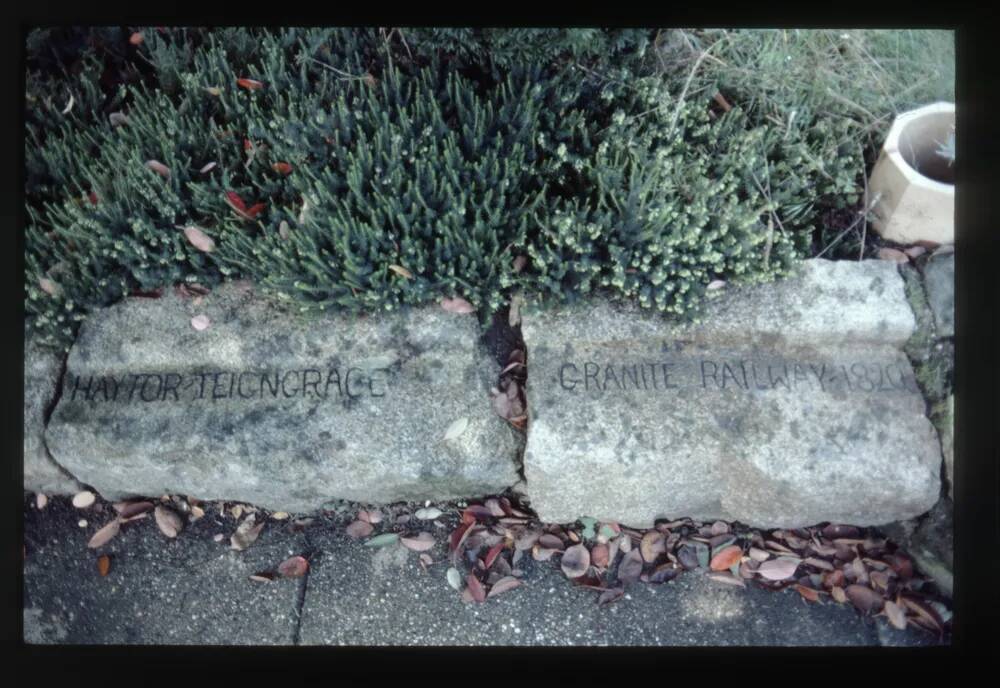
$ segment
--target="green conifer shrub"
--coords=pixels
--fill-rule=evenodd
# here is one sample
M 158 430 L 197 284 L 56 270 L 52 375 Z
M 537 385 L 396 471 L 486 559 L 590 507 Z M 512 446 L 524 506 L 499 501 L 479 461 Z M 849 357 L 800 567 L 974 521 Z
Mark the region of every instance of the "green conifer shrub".
M 374 29 L 366 30 L 149 29 L 137 51 L 149 75 L 107 89 L 97 86 L 98 53 L 84 58 L 91 66 L 68 82 L 39 71 L 29 81 L 41 96 L 39 111 L 28 123 L 27 311 L 44 342 L 64 345 L 86 312 L 132 293 L 187 281 L 210 285 L 227 278 L 249 278 L 306 310 L 343 309 L 356 312 L 390 309 L 462 295 L 488 316 L 517 288 L 537 297 L 562 300 L 601 290 L 671 314 L 691 313 L 711 280 L 764 280 L 782 272 L 806 245 L 818 202 L 842 203 L 854 189 L 855 158 L 822 129 L 786 130 L 752 122 L 737 108 L 712 121 L 704 102 L 678 99 L 676 85 L 655 76 L 639 76 L 647 33 L 568 31 L 563 34 L 406 30 L 406 47 Z M 197 225 L 216 242 L 208 254 L 187 242 L 182 227 Z M 78 106 L 65 116 L 53 95 L 70 85 Z M 232 194 L 248 207 L 261 203 L 259 213 L 238 212 Z M 511 265 L 522 253 L 531 260 L 520 274 Z M 167 166 L 169 177 L 146 165 L 151 159 Z M 122 112 L 128 122 L 111 123 L 111 112 Z M 621 65 L 600 56 L 600 49 L 616 56 Z

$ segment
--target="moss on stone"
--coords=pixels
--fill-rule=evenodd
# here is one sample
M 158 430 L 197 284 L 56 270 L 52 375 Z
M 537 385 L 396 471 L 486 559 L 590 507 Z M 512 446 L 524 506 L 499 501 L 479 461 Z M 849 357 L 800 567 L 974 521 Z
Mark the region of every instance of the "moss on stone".
M 919 273 L 914 267 L 904 265 L 899 269 L 904 279 L 904 291 L 915 317 L 916 323 L 916 328 L 904 347 L 904 351 L 913 361 L 922 362 L 929 358 L 935 338 L 935 332 L 933 315 L 929 306 Z

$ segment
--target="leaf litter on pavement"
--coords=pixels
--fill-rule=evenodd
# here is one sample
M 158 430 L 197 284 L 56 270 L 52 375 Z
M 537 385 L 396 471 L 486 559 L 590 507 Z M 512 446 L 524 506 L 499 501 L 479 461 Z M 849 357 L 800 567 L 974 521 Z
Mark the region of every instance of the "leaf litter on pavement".
M 821 524 L 807 528 L 761 530 L 723 521 L 701 522 L 688 518 L 657 521 L 652 528 L 638 529 L 586 517 L 572 524 L 544 524 L 516 504 L 516 497 L 501 495 L 452 506 L 400 504 L 356 510 L 343 527 L 344 533 L 370 548 L 401 547 L 416 553 L 419 570 L 447 582 L 466 603 L 483 604 L 528 584 L 519 565 L 527 557 L 559 568 L 570 584 L 595 591 L 595 602 L 602 607 L 623 599 L 626 588 L 637 583 L 663 585 L 686 573 L 705 576 L 719 585 L 780 591 L 790 587 L 805 604 L 845 603 L 867 616 L 883 616 L 894 629 L 913 627 L 941 637 L 951 628 L 951 605 L 939 592 L 931 579 L 919 574 L 910 556 L 875 530 L 844 524 Z M 158 499 L 137 499 L 113 504 L 116 518 L 98 525 L 87 545 L 99 550 L 117 536 L 123 525 L 143 519 L 155 522 L 165 538 L 176 539 L 186 524 L 211 513 L 237 523 L 229 539 L 232 550 L 243 551 L 259 538 L 270 519 L 294 532 L 313 524 L 315 518 L 294 518 L 283 512 L 269 512 L 247 504 L 203 503 L 195 499 L 164 495 Z M 297 555 L 249 577 L 259 582 L 305 576 L 309 569 L 308 557 Z M 111 559 L 105 553 L 98 561 L 99 574 L 106 577 Z M 33 499 L 32 507 L 43 509 L 46 501 Z M 76 499 L 90 507 L 90 499 Z M 212 539 L 223 540 L 223 532 Z

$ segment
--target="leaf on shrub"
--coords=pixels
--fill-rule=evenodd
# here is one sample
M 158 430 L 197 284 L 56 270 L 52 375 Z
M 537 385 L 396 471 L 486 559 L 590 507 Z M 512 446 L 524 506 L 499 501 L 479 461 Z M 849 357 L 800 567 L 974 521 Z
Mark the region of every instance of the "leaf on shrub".
M 400 538 L 400 543 L 404 546 L 413 551 L 422 552 L 432 549 L 435 544 L 435 539 L 431 533 L 425 531 L 419 533 L 416 537 L 408 538 Z
M 145 163 L 148 168 L 165 178 L 169 179 L 171 175 L 169 168 L 162 163 L 156 160 L 149 160 Z
M 565 575 L 569 578 L 578 578 L 586 574 L 590 566 L 590 554 L 583 544 L 578 544 L 567 549 L 562 556 L 561 563 L 561 567 Z
M 215 168 L 218 164 L 214 161 L 212 161 L 203 166 L 199 171 L 199 172 L 203 174 L 208 172 Z
M 128 121 L 127 117 L 123 113 L 119 112 L 110 113 L 109 118 L 110 124 L 115 127 L 126 125 Z
M 738 563 L 742 557 L 742 550 L 740 546 L 736 545 L 729 545 L 721 550 L 711 559 L 709 568 L 714 571 L 723 571 Z
M 62 116 L 68 114 L 72 109 L 75 103 L 75 97 L 70 93 L 70 97 L 65 108 L 61 112 Z
M 459 314 L 467 314 L 474 313 L 475 309 L 470 302 L 460 297 L 455 297 L 453 298 L 445 298 L 440 303 L 442 308 L 446 311 Z
M 407 268 L 395 264 L 391 264 L 387 267 L 391 270 L 397 274 L 407 279 L 413 279 L 413 274 Z
M 183 528 L 183 523 L 178 514 L 171 509 L 164 506 L 160 505 L 155 507 L 154 514 L 155 520 L 161 532 L 169 538 L 175 538 Z
M 523 271 L 526 266 L 528 262 L 527 256 L 522 254 L 515 257 L 513 264 L 513 269 L 515 273 L 519 273 Z
M 194 247 L 203 252 L 212 252 L 215 247 L 215 243 L 213 239 L 206 234 L 199 228 L 195 226 L 188 226 L 183 229 L 185 235 L 188 240 Z
M 110 568 L 110 557 L 107 555 L 103 555 L 98 558 L 97 563 L 99 573 L 102 578 L 108 575 Z
M 144 39 L 144 36 L 142 32 L 135 32 L 130 35 L 129 42 L 132 46 L 137 46 L 143 43 Z
M 726 285 L 726 281 L 722 280 L 714 280 L 708 284 L 706 288 L 711 291 L 713 290 L 717 290 L 722 288 Z
M 266 203 L 258 203 L 248 208 L 245 212 L 245 216 L 249 219 L 253 219 L 263 211 L 266 207 Z
M 216 97 L 220 96 L 222 91 L 219 87 L 206 87 L 205 90 L 211 95 Z
M 272 168 L 278 173 L 283 175 L 287 175 L 291 173 L 293 168 L 289 163 L 285 162 L 276 162 L 272 164 Z
M 280 563 L 278 569 L 278 573 L 283 577 L 301 577 L 309 570 L 309 562 L 303 556 L 294 556 Z
M 61 293 L 61 288 L 54 282 L 47 277 L 40 278 L 38 283 L 40 288 L 46 293 L 52 296 L 59 296 Z
M 775 559 L 761 563 L 757 571 L 763 578 L 775 581 L 785 580 L 793 576 L 801 561 L 794 559 Z
M 236 80 L 238 85 L 249 90 L 257 90 L 263 88 L 264 84 L 257 80 L 246 78 L 240 78 Z
M 468 427 L 469 421 L 467 417 L 462 417 L 452 422 L 447 429 L 444 435 L 444 441 L 449 441 L 455 439 L 464 433 Z
M 239 214 L 245 217 L 247 208 L 241 197 L 233 191 L 227 191 L 224 196 L 224 198 L 229 205 Z
M 88 543 L 88 548 L 99 548 L 115 537 L 120 531 L 120 522 L 117 517 L 116 519 L 105 525 L 94 534 Z
M 278 234 L 282 240 L 287 240 L 290 235 L 290 230 L 288 222 L 283 219 L 279 225 Z
M 191 325 L 194 329 L 198 331 L 202 331 L 208 328 L 210 324 L 210 321 L 208 317 L 202 314 L 195 316 L 191 319 Z
M 521 585 L 522 581 L 513 576 L 505 576 L 495 582 L 491 587 L 486 597 L 491 597 L 502 593 L 508 591 Z

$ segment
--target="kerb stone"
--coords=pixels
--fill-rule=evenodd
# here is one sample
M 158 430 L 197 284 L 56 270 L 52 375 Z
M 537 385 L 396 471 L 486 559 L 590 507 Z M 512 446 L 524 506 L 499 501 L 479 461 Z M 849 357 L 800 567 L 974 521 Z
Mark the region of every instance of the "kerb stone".
M 279 309 L 244 283 L 230 283 L 196 301 L 173 292 L 158 299 L 134 298 L 95 313 L 85 322 L 69 356 L 63 393 L 45 435 L 53 456 L 80 479 L 101 491 L 150 495 L 177 493 L 201 498 L 241 501 L 291 512 L 313 511 L 334 498 L 373 503 L 426 499 L 447 499 L 501 491 L 518 480 L 516 461 L 520 440 L 516 433 L 491 411 L 489 392 L 499 368 L 479 346 L 479 326 L 473 315 L 456 315 L 435 307 L 381 315 L 304 317 Z M 210 325 L 200 332 L 191 325 L 193 316 L 207 315 Z M 465 428 L 457 437 L 444 438 L 451 427 Z
M 558 308 L 525 307 L 521 314 L 530 374 L 526 385 L 530 426 L 523 467 L 531 503 L 543 521 L 570 522 L 583 515 L 645 528 L 658 518 L 727 519 L 759 527 L 798 527 L 828 521 L 871 526 L 909 518 L 930 510 L 938 498 L 941 452 L 907 357 L 900 351 L 915 326 L 896 267 L 886 261 L 806 261 L 793 276 L 777 282 L 743 287 L 727 286 L 706 305 L 699 323 L 679 324 L 631 305 L 598 299 Z

